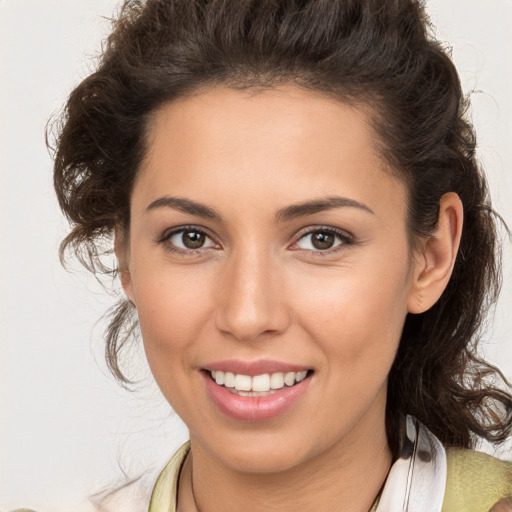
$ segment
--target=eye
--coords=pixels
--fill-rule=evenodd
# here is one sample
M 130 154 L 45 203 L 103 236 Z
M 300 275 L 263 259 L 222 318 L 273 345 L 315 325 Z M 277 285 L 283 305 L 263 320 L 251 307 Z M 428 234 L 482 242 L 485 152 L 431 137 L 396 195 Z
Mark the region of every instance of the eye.
M 332 229 L 321 228 L 313 231 L 309 231 L 300 237 L 295 246 L 300 249 L 312 251 L 328 251 L 344 244 L 350 243 L 350 238 L 345 234 L 341 233 L 336 230 Z
M 217 247 L 211 238 L 202 231 L 194 228 L 183 228 L 174 231 L 165 236 L 163 241 L 170 243 L 173 247 L 175 249 L 183 251 L 195 250 L 213 247 Z

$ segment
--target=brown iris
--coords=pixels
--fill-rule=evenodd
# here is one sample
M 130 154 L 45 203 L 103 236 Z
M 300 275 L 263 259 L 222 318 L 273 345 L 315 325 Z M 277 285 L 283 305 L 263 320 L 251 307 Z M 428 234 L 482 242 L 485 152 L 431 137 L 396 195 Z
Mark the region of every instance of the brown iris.
M 184 231 L 182 235 L 182 241 L 184 246 L 190 249 L 196 249 L 200 248 L 204 245 L 206 237 L 204 233 L 199 232 L 195 231 Z
M 325 232 L 317 232 L 310 235 L 312 236 L 311 243 L 315 248 L 320 250 L 324 250 L 332 248 L 335 242 L 335 235 L 331 233 Z

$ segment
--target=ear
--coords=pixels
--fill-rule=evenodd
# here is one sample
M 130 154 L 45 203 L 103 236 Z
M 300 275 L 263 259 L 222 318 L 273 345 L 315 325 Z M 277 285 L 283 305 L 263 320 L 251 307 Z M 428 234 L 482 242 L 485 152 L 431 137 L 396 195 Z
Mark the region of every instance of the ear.
M 413 281 L 408 300 L 408 312 L 417 314 L 425 312 L 436 303 L 445 289 L 451 277 L 460 242 L 463 222 L 463 207 L 459 196 L 453 191 L 442 196 L 440 202 L 438 224 L 432 236 L 422 242 L 420 249 L 416 250 L 413 272 Z
M 130 302 L 135 305 L 135 302 L 133 293 L 130 269 L 129 241 L 124 229 L 117 225 L 114 230 L 114 250 L 118 263 L 118 267 L 121 284 Z

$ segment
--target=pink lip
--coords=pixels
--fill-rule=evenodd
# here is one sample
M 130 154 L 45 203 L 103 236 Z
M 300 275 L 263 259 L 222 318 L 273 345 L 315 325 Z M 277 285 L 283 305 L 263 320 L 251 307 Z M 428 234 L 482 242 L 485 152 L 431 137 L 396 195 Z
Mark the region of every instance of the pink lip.
M 210 377 L 209 372 L 202 372 L 207 390 L 213 402 L 221 412 L 230 418 L 235 420 L 249 422 L 255 422 L 269 420 L 278 416 L 284 413 L 295 404 L 306 391 L 311 380 L 311 376 L 306 377 L 305 379 L 291 387 L 286 387 L 274 391 L 274 393 L 266 396 L 248 397 L 238 395 L 233 393 L 223 386 L 217 385 L 214 380 Z
M 270 374 L 280 372 L 284 373 L 291 372 L 298 372 L 311 369 L 307 367 L 271 360 L 248 361 L 238 360 L 224 360 L 205 365 L 204 369 L 216 371 L 230 372 L 236 374 L 241 374 L 251 376 L 266 374 Z

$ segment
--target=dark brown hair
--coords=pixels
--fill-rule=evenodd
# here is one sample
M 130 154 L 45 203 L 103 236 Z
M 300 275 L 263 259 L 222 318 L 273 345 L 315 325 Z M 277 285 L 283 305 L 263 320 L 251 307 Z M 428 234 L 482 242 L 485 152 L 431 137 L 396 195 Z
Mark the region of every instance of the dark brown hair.
M 109 270 L 100 262 L 106 240 L 110 249 L 113 227 L 128 228 L 131 188 L 145 151 L 145 134 L 150 115 L 164 102 L 217 85 L 246 89 L 292 84 L 368 108 L 383 158 L 408 187 L 410 243 L 430 235 L 437 224 L 440 199 L 446 192 L 455 191 L 463 202 L 465 218 L 461 245 L 451 280 L 440 300 L 427 313 L 407 316 L 398 352 L 389 379 L 387 422 L 389 442 L 396 454 L 397 424 L 403 413 L 414 414 L 448 446 L 471 447 L 477 434 L 495 443 L 505 440 L 512 430 L 512 397 L 502 373 L 477 356 L 477 346 L 487 309 L 496 301 L 500 283 L 500 263 L 495 222 L 485 180 L 475 158 L 475 136 L 466 115 L 467 106 L 454 65 L 440 43 L 434 39 L 422 3 L 412 0 L 152 0 L 126 2 L 117 17 L 96 71 L 73 90 L 57 129 L 54 182 L 60 204 L 73 229 L 61 246 L 61 255 L 70 247 L 88 268 L 96 272 Z M 137 326 L 132 305 L 123 299 L 113 310 L 107 334 L 106 355 L 111 371 L 121 382 L 128 382 L 119 367 L 118 355 Z

